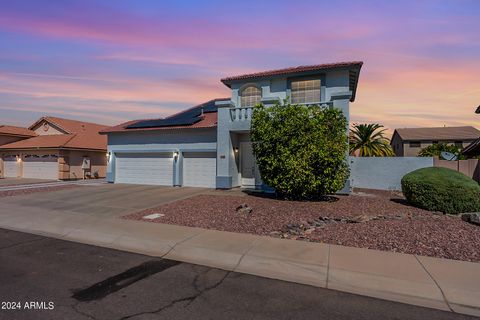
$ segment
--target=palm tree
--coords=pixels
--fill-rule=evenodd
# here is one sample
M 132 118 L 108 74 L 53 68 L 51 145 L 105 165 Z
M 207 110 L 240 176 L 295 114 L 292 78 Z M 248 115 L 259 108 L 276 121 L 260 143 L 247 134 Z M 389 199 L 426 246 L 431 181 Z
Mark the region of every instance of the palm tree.
M 376 124 L 354 124 L 351 130 L 350 139 L 350 154 L 355 154 L 358 150 L 358 155 L 362 157 L 377 157 L 394 156 L 394 152 L 389 143 L 388 139 L 383 136 L 386 129 L 381 129 L 384 125 Z

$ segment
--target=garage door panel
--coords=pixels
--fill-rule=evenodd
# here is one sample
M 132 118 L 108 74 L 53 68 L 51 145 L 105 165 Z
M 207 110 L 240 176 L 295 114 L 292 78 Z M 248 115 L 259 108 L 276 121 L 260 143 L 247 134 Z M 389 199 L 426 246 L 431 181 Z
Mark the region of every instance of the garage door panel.
M 183 153 L 183 186 L 199 187 L 216 188 L 216 153 L 197 153 L 194 152 L 190 153 Z
M 57 180 L 58 178 L 59 167 L 58 166 L 58 158 L 54 156 L 40 156 L 38 157 L 28 157 L 24 158 L 23 165 L 23 172 L 22 177 L 26 178 L 45 179 L 50 179 Z
M 15 178 L 19 176 L 18 164 L 16 158 L 17 157 L 8 157 L 3 159 L 3 165 L 4 163 L 3 171 L 3 175 L 4 177 Z
M 148 154 L 144 153 L 122 154 L 116 154 L 116 169 L 115 182 L 119 183 L 136 184 L 146 184 L 172 186 L 173 184 L 173 159 L 171 153 L 160 153 Z

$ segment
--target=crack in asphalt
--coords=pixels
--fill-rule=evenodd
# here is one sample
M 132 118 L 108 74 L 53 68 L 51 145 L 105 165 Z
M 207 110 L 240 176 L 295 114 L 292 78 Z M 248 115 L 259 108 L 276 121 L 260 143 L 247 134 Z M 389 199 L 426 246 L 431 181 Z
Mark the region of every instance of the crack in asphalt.
M 183 302 L 188 301 L 188 302 L 184 308 L 186 308 L 198 298 L 204 294 L 219 287 L 224 281 L 233 271 L 226 271 L 226 273 L 218 282 L 211 286 L 207 287 L 202 290 L 198 290 L 198 286 L 196 282 L 200 276 L 206 274 L 208 271 L 196 275 L 192 282 L 192 286 L 197 292 L 196 294 L 189 296 L 173 300 L 173 301 L 166 305 L 155 310 L 151 311 L 146 311 L 133 314 L 119 318 L 119 320 L 125 320 L 133 318 L 139 316 L 149 314 L 158 314 L 174 306 L 179 303 Z
M 98 319 L 91 315 L 78 309 L 80 302 L 74 303 L 76 304 L 71 305 L 71 309 L 78 314 L 79 314 L 93 320 L 98 320 Z
M 13 244 L 8 246 L 2 247 L 0 247 L 0 250 L 2 250 L 11 248 L 25 245 L 37 242 L 48 240 L 51 240 L 47 238 L 41 238 L 39 239 L 35 239 L 22 242 Z

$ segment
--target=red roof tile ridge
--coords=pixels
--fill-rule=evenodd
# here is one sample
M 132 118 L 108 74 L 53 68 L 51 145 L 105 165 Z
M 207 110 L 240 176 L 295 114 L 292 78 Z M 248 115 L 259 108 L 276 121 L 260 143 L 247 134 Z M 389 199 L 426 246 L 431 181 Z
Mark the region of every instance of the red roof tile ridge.
M 264 76 L 281 74 L 293 72 L 309 71 L 310 70 L 332 68 L 353 65 L 357 65 L 362 66 L 364 61 L 343 61 L 345 62 L 328 63 L 312 65 L 304 65 L 292 67 L 283 68 L 279 69 L 274 69 L 263 71 L 233 76 L 223 78 L 221 81 L 222 82 L 233 80 L 237 80 L 247 78 Z

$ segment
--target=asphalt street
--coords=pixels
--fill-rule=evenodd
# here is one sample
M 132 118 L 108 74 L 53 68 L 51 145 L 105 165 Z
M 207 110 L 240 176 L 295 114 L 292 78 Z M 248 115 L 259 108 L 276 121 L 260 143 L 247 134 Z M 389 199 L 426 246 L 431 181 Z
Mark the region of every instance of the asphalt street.
M 0 319 L 139 319 L 338 319 L 475 319 L 466 316 L 307 286 L 231 272 L 92 246 L 0 229 Z

